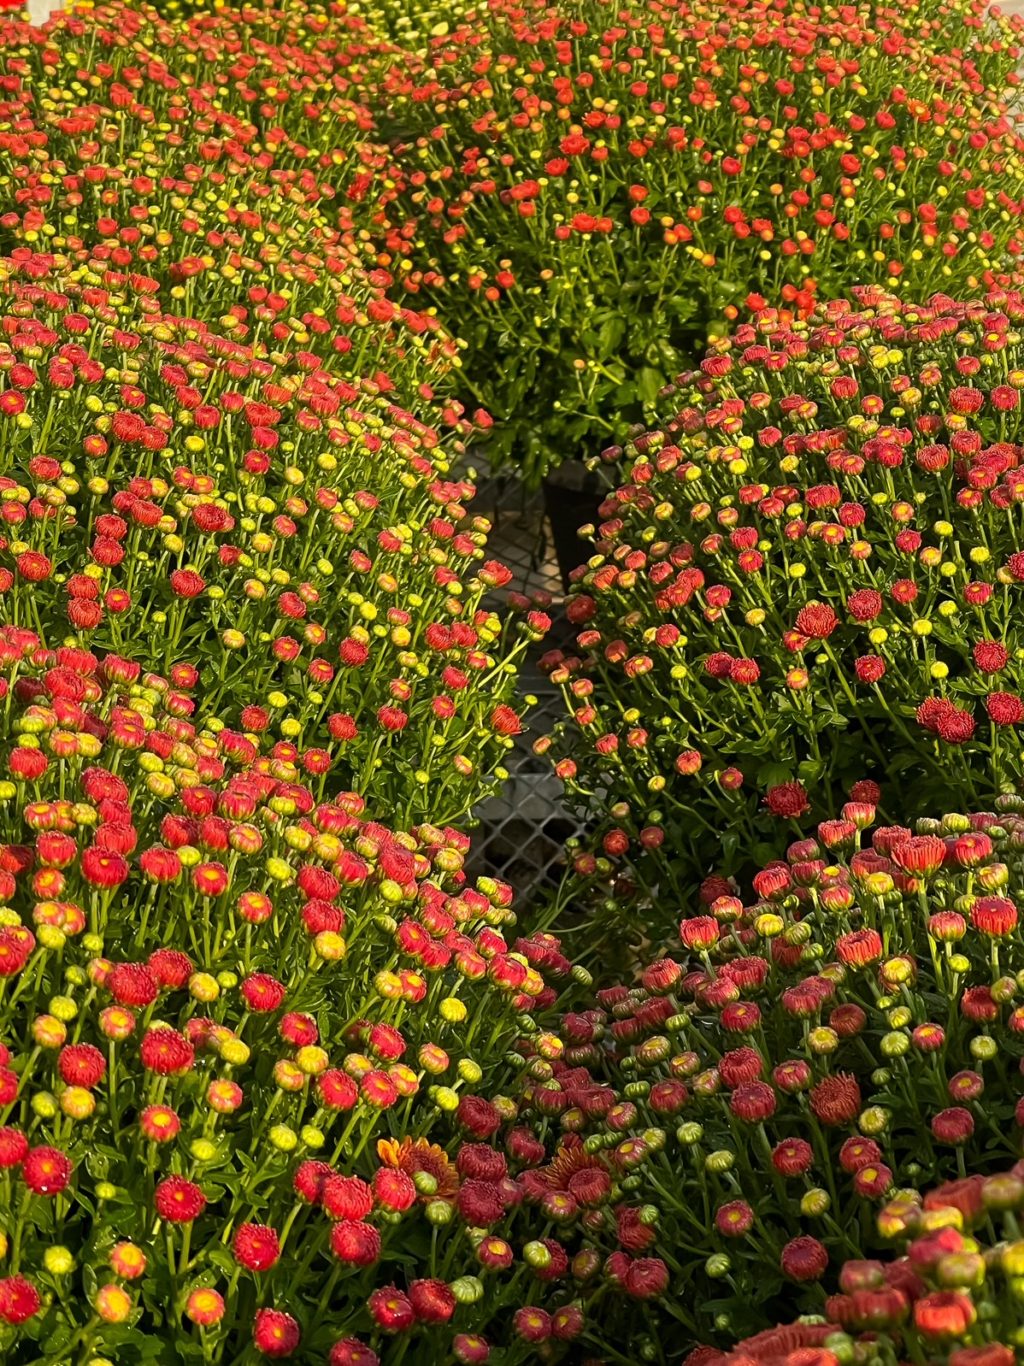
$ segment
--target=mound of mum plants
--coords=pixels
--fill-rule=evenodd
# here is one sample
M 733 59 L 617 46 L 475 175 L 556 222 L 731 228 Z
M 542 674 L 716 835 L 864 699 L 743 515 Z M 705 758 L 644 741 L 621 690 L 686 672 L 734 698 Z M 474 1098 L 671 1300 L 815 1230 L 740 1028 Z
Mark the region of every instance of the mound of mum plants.
M 442 23 L 416 53 L 381 59 L 365 95 L 393 146 L 404 192 L 398 210 L 410 216 L 418 246 L 407 251 L 417 283 L 469 345 L 465 382 L 499 421 L 490 444 L 495 458 L 515 459 L 531 481 L 565 458 L 590 453 L 653 414 L 661 387 L 703 349 L 705 337 L 765 298 L 807 313 L 818 298 L 844 297 L 853 285 L 877 282 L 922 298 L 939 288 L 966 292 L 1018 268 L 1024 183 L 1019 114 L 1014 97 L 1021 24 L 970 0 L 898 8 L 874 4 L 806 6 L 739 0 L 726 4 L 589 1 L 570 7 L 489 0 Z
M 891 1366 L 906 1359 L 950 1366 L 1013 1366 L 1021 1343 L 1020 1310 L 1023 1244 L 1019 1238 L 1019 1214 L 1024 1203 L 1024 1172 L 1019 1162 L 1009 1171 L 988 1177 L 975 1177 L 887 1203 L 877 1217 L 880 1237 L 901 1247 L 898 1259 L 848 1260 L 839 1271 L 840 1292 L 828 1298 L 821 1316 L 768 1330 L 738 1344 L 731 1352 L 699 1347 L 686 1358 L 685 1366 L 834 1366 L 865 1360 Z
M 372 361 L 391 347 L 391 370 L 409 381 L 431 373 L 430 351 L 401 347 L 405 335 L 418 336 L 416 315 L 404 313 L 377 323 L 350 304 L 339 304 L 331 323 L 316 314 L 274 336 L 283 301 L 257 292 L 218 325 L 166 314 L 119 273 L 81 275 L 61 259 L 25 254 L 7 262 L 0 290 L 1 419 L 8 455 L 2 486 L 0 588 L 7 622 L 34 630 L 49 648 L 65 641 L 120 651 L 149 636 L 147 664 L 165 669 L 185 658 L 197 668 L 202 696 L 214 714 L 289 741 L 302 736 L 319 782 L 353 787 L 401 820 L 447 821 L 465 815 L 492 778 L 521 721 L 511 702 L 518 656 L 549 624 L 541 611 L 506 625 L 482 600 L 510 579 L 509 571 L 485 555 L 488 523 L 467 513 L 473 485 L 448 473 L 470 427 L 421 380 L 417 415 L 396 402 L 395 385 Z M 368 373 L 362 378 L 348 358 L 356 349 Z
M 965 1192 L 1018 1158 L 1024 1121 L 1024 1003 L 1019 911 L 1024 835 L 1020 799 L 1003 799 L 998 811 L 918 821 L 916 828 L 878 825 L 870 802 L 853 802 L 754 876 L 755 897 L 745 902 L 726 885 L 708 889 L 707 903 L 682 919 L 674 950 L 649 958 L 636 976 L 577 1001 L 557 1032 L 562 1049 L 535 1055 L 523 1091 L 529 1109 L 570 1133 L 577 1165 L 563 1186 L 559 1217 L 586 1230 L 594 1265 L 629 1290 L 641 1285 L 651 1304 L 631 1321 L 625 1294 L 609 1337 L 636 1345 L 642 1359 L 663 1360 L 661 1344 L 682 1335 L 733 1342 L 801 1309 L 819 1313 L 844 1261 L 878 1254 L 874 1215 L 883 1200 L 945 1182 L 966 1181 Z M 625 1161 L 633 1177 L 620 1204 L 608 1199 L 613 1173 Z M 586 1098 L 594 1084 L 605 1089 L 599 1107 Z M 869 1317 L 864 1330 L 886 1325 Z
M 1024 568 L 1017 509 L 1024 493 L 1015 428 L 1024 380 L 1021 295 L 999 291 L 973 303 L 938 296 L 920 307 L 868 289 L 851 301 L 825 305 L 805 322 L 771 310 L 739 328 L 665 398 L 662 425 L 627 444 L 624 482 L 602 503 L 592 559 L 579 572 L 568 614 L 577 627 L 576 649 L 550 659 L 572 713 L 550 750 L 572 798 L 595 815 L 601 857 L 624 861 L 642 886 L 679 890 L 719 860 L 728 872 L 771 856 L 775 831 L 834 810 L 857 778 L 869 774 L 903 816 L 988 803 L 1021 781 L 1017 729 L 1023 720 L 1020 629 Z
M 356 793 L 320 800 L 304 748 L 228 727 L 196 706 L 191 668 L 149 673 L 127 657 L 64 646 L 48 651 L 31 632 L 7 626 L 0 635 L 4 729 L 0 815 L 0 1176 L 0 1347 L 7 1362 L 283 1359 L 370 1366 L 389 1341 L 409 1360 L 486 1362 L 490 1324 L 500 1332 L 510 1361 L 530 1360 L 538 1320 L 557 1347 L 578 1337 L 583 1321 L 563 1244 L 526 1198 L 527 1178 L 544 1185 L 546 1142 L 517 1121 L 517 1102 L 500 1094 L 505 1058 L 570 973 L 554 937 L 515 937 L 510 888 L 489 878 L 470 884 L 462 870 L 469 842 L 449 828 L 388 829 L 370 818 Z
M 350 96 L 362 56 L 372 51 L 373 40 L 357 19 L 298 9 L 224 10 L 172 24 L 150 7 L 113 3 L 79 14 L 59 14 L 40 29 L 9 15 L 0 30 L 5 129 L 0 140 L 0 166 L 17 189 L 0 223 L 8 248 L 14 243 L 78 251 L 97 249 L 117 266 L 158 272 L 163 287 L 189 302 L 201 291 L 207 310 L 237 302 L 240 288 L 267 282 L 267 275 L 331 295 L 327 261 L 340 261 L 338 246 L 362 190 L 370 113 Z

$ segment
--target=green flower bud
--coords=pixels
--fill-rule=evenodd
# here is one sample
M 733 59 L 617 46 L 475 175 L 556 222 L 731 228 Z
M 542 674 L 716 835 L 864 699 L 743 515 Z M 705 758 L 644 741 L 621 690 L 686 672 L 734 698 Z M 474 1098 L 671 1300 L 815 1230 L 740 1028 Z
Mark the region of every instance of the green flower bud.
M 731 1170 L 735 1163 L 735 1154 L 728 1150 L 716 1150 L 706 1156 L 704 1164 L 707 1171 L 716 1174 L 723 1174 Z
M 936 1279 L 943 1288 L 975 1288 L 981 1286 L 985 1278 L 985 1267 L 984 1258 L 976 1253 L 964 1252 L 948 1254 L 939 1261 L 935 1269 Z
M 56 1098 L 48 1092 L 37 1092 L 32 1096 L 31 1105 L 32 1110 L 40 1119 L 52 1119 L 57 1113 L 59 1108 Z
M 889 1124 L 889 1113 L 880 1106 L 870 1106 L 863 1111 L 858 1122 L 861 1133 L 871 1136 L 883 1133 Z
M 911 1046 L 910 1037 L 905 1033 L 897 1031 L 892 1031 L 883 1036 L 880 1045 L 883 1056 L 890 1058 L 898 1058 L 907 1053 Z
M 59 1245 L 48 1247 L 43 1255 L 43 1264 L 48 1273 L 55 1276 L 61 1276 L 69 1274 L 74 1268 L 75 1264 L 74 1257 L 68 1248 Z
M 812 1188 L 806 1192 L 801 1199 L 800 1204 L 801 1213 L 807 1217 L 820 1217 L 829 1211 L 831 1201 L 827 1191 L 821 1188 Z
M 458 1278 L 449 1285 L 457 1303 L 467 1305 L 477 1303 L 482 1297 L 484 1293 L 484 1286 L 480 1279 L 474 1276 L 467 1275 Z

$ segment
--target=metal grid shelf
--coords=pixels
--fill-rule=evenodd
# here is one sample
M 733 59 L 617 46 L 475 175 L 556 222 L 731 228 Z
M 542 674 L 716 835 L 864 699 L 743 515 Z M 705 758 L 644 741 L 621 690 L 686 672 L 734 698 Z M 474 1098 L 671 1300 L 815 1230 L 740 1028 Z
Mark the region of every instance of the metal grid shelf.
M 488 874 L 509 882 L 524 905 L 531 896 L 554 892 L 563 876 L 565 842 L 584 829 L 563 803 L 561 782 L 553 775 L 548 759 L 534 755 L 532 745 L 537 736 L 548 733 L 565 712 L 560 693 L 538 666 L 539 656 L 556 645 L 567 645 L 575 635 L 563 612 L 563 587 L 541 494 L 525 491 L 516 476 L 492 475 L 484 470 L 478 479 L 473 511 L 489 518 L 493 525 L 487 552 L 511 568 L 514 578 L 507 590 L 550 594 L 553 626 L 546 639 L 529 650 L 521 671 L 519 693 L 539 699 L 527 716 L 525 733 L 519 736 L 505 763 L 510 775 L 501 792 L 484 801 L 473 814 L 480 823 L 473 834 L 473 845 L 467 870 L 473 875 Z

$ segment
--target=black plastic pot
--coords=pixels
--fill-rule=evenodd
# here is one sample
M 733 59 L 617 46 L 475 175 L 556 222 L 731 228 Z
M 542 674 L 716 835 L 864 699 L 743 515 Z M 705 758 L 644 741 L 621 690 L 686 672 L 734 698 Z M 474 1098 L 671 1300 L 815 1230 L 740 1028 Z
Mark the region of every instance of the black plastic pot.
M 567 479 L 564 467 L 543 482 L 543 493 L 545 508 L 551 528 L 553 546 L 564 590 L 568 591 L 571 572 L 586 561 L 593 552 L 591 542 L 578 534 L 579 527 L 597 522 L 599 508 L 606 495 L 598 479 L 584 471 L 581 477 L 574 481 Z

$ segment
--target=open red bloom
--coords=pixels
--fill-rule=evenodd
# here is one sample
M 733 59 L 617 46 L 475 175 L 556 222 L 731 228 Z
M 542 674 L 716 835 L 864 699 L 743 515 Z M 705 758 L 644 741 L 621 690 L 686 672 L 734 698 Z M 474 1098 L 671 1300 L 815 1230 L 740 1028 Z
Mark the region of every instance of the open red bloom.
M 850 1123 L 857 1117 L 861 1107 L 861 1091 L 856 1079 L 848 1073 L 838 1073 L 822 1079 L 810 1092 L 810 1102 L 812 1111 L 821 1122 L 829 1126 L 838 1126 Z
M 280 1257 L 280 1244 L 277 1232 L 273 1228 L 253 1223 L 246 1223 L 239 1226 L 234 1235 L 232 1246 L 236 1260 L 243 1267 L 250 1271 L 261 1272 L 268 1270 L 276 1264 Z

